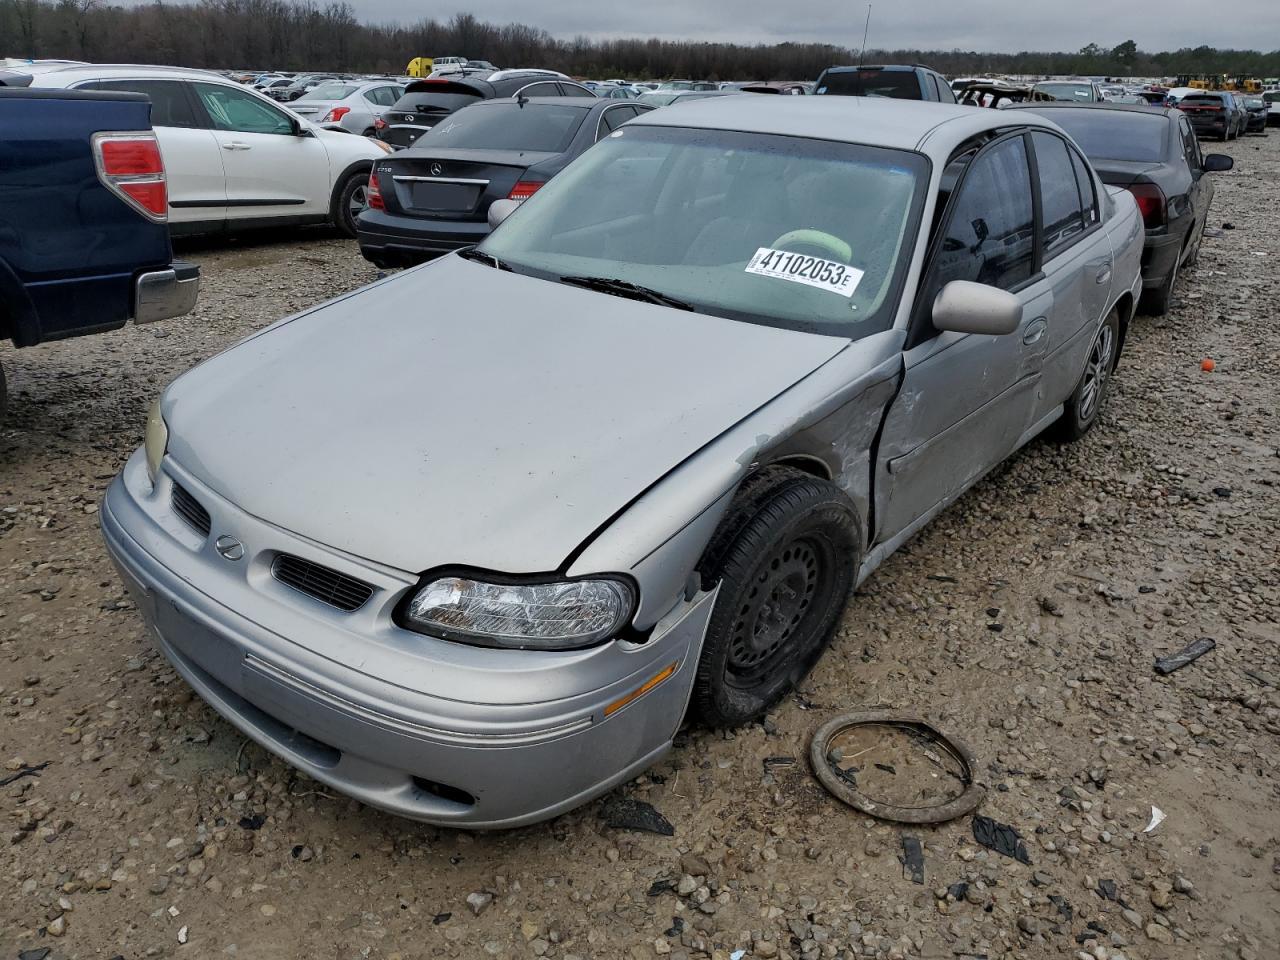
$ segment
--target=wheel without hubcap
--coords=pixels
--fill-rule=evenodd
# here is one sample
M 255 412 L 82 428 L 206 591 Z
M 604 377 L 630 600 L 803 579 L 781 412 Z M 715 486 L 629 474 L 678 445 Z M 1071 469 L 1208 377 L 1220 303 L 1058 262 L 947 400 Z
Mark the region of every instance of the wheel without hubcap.
M 1112 373 L 1115 367 L 1119 340 L 1119 317 L 1114 311 L 1104 321 L 1095 338 L 1079 383 L 1066 402 L 1063 416 L 1052 426 L 1052 432 L 1058 439 L 1070 442 L 1079 439 L 1092 428 L 1105 402 Z
M 745 480 L 698 567 L 705 587 L 719 586 L 698 666 L 690 707 L 707 724 L 718 727 L 736 726 L 757 717 L 793 689 L 818 659 L 833 633 L 859 564 L 856 515 L 846 496 L 835 485 L 790 468 L 770 467 Z

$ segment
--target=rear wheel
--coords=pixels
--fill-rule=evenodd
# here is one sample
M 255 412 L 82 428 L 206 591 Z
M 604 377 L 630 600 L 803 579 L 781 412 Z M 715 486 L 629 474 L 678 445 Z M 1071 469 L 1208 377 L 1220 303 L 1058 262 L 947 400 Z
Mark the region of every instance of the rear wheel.
M 1084 371 L 1076 388 L 1066 402 L 1063 416 L 1050 428 L 1056 440 L 1073 442 L 1082 438 L 1096 423 L 1106 400 L 1119 345 L 1119 316 L 1114 310 L 1103 322 L 1091 347 Z
M 698 664 L 690 708 L 701 721 L 713 727 L 734 727 L 754 719 L 790 692 L 814 665 L 829 642 L 852 586 L 859 561 L 856 513 L 846 497 L 835 485 L 790 468 L 767 468 L 744 483 L 699 567 L 705 584 L 719 583 L 719 591 Z
M 367 186 L 370 174 L 366 169 L 350 173 L 343 182 L 335 198 L 332 219 L 335 226 L 347 236 L 353 238 L 357 235 L 356 217 L 367 207 Z

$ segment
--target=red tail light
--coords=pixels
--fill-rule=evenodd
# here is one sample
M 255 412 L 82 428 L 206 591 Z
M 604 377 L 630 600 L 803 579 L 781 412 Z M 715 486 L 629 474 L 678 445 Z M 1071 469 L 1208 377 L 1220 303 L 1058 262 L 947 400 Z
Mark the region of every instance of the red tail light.
M 335 107 L 330 109 L 321 122 L 339 122 L 346 114 L 350 112 L 351 108 L 347 107 Z
M 507 199 L 515 200 L 522 202 L 530 197 L 540 189 L 544 184 L 544 182 L 527 181 L 518 181 L 510 192 Z
M 1165 195 L 1159 187 L 1153 184 L 1141 183 L 1131 185 L 1126 188 L 1132 193 L 1136 200 L 1144 221 L 1146 228 L 1150 229 L 1167 225 L 1167 201 Z
M 100 133 L 93 136 L 91 146 L 100 181 L 110 190 L 139 212 L 153 221 L 162 222 L 168 218 L 167 181 L 162 157 L 155 134 L 149 131 L 133 133 Z
M 381 117 L 376 118 L 373 125 L 375 130 L 381 130 L 387 127 L 388 125 Z
M 382 196 L 378 179 L 377 174 L 371 172 L 366 192 L 366 201 L 367 205 L 370 209 L 385 210 L 385 202 Z

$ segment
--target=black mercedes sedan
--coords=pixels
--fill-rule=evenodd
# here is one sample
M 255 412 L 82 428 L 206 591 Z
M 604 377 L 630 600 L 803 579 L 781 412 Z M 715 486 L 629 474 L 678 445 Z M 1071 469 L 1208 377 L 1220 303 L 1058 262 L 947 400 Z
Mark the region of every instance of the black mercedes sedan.
M 635 102 L 592 97 L 503 98 L 479 101 L 456 112 L 421 135 L 413 146 L 376 162 L 369 178 L 366 208 L 357 220 L 358 241 L 364 257 L 380 267 L 407 266 L 477 243 L 491 231 L 487 219 L 490 205 L 497 200 L 524 201 L 597 141 L 652 107 Z
M 1146 235 L 1142 261 L 1144 305 L 1148 313 L 1159 316 L 1168 313 L 1179 269 L 1195 262 L 1214 193 L 1212 181 L 1205 174 L 1232 169 L 1233 158 L 1220 154 L 1202 154 L 1194 129 L 1180 110 L 1134 105 L 1113 104 L 1025 103 L 1008 107 L 1014 110 L 1029 109 L 1059 125 L 1076 141 L 1104 183 L 1127 189 L 1135 198 L 1145 221 Z

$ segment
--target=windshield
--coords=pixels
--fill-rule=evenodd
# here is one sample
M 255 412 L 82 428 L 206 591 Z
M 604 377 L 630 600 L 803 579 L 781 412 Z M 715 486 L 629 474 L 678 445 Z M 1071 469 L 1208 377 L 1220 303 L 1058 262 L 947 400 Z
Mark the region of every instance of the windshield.
M 302 96 L 298 100 L 341 100 L 353 94 L 359 89 L 359 85 L 336 82 L 325 82 L 316 86 Z
M 1049 95 L 1059 100 L 1078 101 L 1093 101 L 1094 95 L 1092 86 L 1088 84 L 1070 83 L 1038 83 L 1034 89 L 1039 92 Z
M 566 148 L 587 115 L 587 109 L 571 105 L 549 104 L 527 100 L 511 102 L 493 102 L 478 104 L 456 112 L 419 138 L 414 148 L 437 150 L 444 148 L 490 149 L 559 153 Z
M 922 100 L 920 84 L 914 71 L 865 69 L 845 71 L 828 71 L 821 79 L 815 92 L 817 94 L 878 97 Z
M 1210 94 L 1198 94 L 1196 95 L 1188 95 L 1181 100 L 1182 104 L 1188 106 L 1222 106 L 1226 98 L 1220 95 Z
M 1158 162 L 1164 160 L 1168 123 L 1164 115 L 1093 108 L 1046 108 L 1041 114 L 1059 125 L 1072 137 L 1090 159 L 1107 159 L 1123 161 Z
M 526 202 L 526 207 L 483 242 L 480 250 L 516 271 L 554 280 L 566 277 L 619 279 L 685 302 L 697 311 L 765 325 L 858 339 L 891 327 L 928 177 L 928 162 L 922 155 L 900 150 L 762 134 L 632 125 L 606 137 Z

